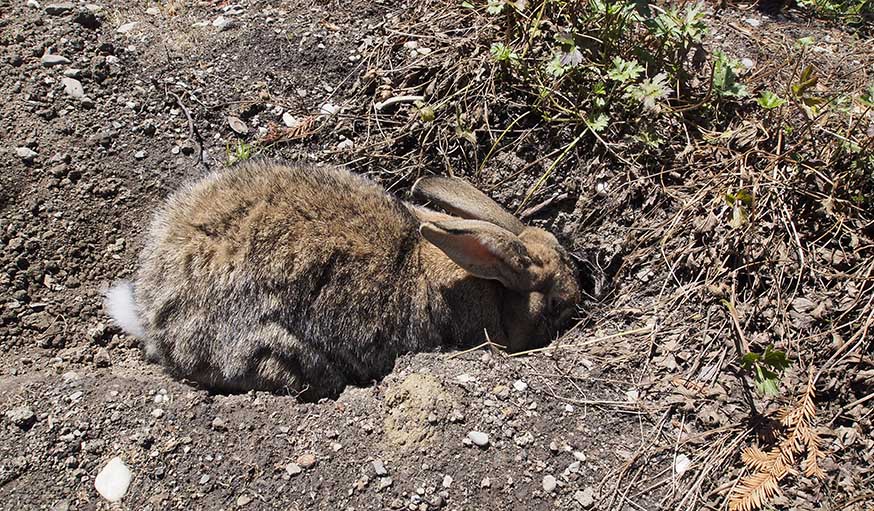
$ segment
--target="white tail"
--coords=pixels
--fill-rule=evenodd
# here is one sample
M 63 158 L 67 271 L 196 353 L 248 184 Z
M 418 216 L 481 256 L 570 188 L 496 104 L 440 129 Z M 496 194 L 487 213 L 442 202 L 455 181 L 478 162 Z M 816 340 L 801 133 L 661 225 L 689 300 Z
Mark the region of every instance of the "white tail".
M 133 293 L 133 287 L 131 283 L 127 281 L 119 281 L 106 292 L 104 300 L 104 304 L 109 314 L 118 325 L 128 334 L 138 338 L 145 338 L 145 333 L 137 314 Z

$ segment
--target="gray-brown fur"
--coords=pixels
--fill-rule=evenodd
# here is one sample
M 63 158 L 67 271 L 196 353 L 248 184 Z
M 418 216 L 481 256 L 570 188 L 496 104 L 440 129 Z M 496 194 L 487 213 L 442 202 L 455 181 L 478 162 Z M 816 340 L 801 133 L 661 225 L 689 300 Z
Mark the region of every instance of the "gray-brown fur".
M 577 303 L 578 291 L 567 256 L 549 233 L 526 227 L 518 236 L 486 222 L 460 219 L 399 201 L 371 182 L 339 168 L 260 161 L 213 173 L 173 194 L 155 217 L 147 235 L 133 287 L 133 303 L 142 329 L 146 353 L 176 375 L 220 390 L 285 389 L 312 398 L 335 395 L 347 384 L 366 384 L 390 372 L 399 353 L 434 349 L 443 344 L 469 344 L 482 341 L 486 331 L 492 340 L 516 350 L 547 341 Z M 429 198 L 427 181 L 423 181 L 418 194 Z M 549 300 L 556 310 L 548 317 L 543 308 Z M 473 264 L 467 271 L 458 264 Z

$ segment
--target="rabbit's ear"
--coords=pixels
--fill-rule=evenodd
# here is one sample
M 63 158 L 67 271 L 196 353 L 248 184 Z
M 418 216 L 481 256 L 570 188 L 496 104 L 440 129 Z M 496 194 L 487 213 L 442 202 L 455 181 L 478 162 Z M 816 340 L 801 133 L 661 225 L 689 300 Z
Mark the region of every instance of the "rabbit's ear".
M 436 204 L 451 214 L 460 218 L 480 220 L 496 225 L 505 229 L 516 235 L 520 234 L 524 228 L 524 224 L 482 192 L 462 179 L 446 177 L 431 176 L 421 178 L 413 185 L 412 190 L 413 195 L 432 202 Z
M 533 263 L 523 242 L 514 233 L 488 222 L 477 220 L 452 219 L 443 221 L 426 222 L 421 225 L 420 232 L 426 239 L 437 247 L 454 262 L 471 274 L 480 278 L 497 280 L 510 289 L 521 291 L 529 291 L 535 287 L 540 279 L 538 269 Z

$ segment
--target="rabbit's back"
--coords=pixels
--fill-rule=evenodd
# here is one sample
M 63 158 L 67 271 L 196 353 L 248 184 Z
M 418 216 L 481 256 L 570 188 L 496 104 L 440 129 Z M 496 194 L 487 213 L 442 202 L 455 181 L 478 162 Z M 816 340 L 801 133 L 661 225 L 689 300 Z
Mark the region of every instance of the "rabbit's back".
M 441 326 L 430 324 L 422 289 L 412 253 L 418 245 L 417 221 L 405 205 L 376 185 L 339 168 L 255 162 L 212 174 L 176 192 L 153 219 L 135 283 L 135 299 L 145 327 L 146 351 L 181 376 L 226 389 L 298 387 L 301 380 L 333 393 L 348 382 L 366 382 L 389 371 L 397 353 L 438 343 Z

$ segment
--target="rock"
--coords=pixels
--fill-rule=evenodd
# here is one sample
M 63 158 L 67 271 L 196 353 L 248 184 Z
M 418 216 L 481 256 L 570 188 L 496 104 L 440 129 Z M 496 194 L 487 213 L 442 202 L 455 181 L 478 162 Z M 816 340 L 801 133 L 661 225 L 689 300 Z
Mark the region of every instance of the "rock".
M 334 114 L 339 111 L 339 107 L 330 103 L 324 103 L 320 108 L 320 114 L 329 116 Z
M 516 380 L 513 384 L 513 388 L 518 392 L 523 392 L 528 389 L 528 385 L 524 382 L 520 380 Z
M 338 143 L 337 148 L 337 149 L 341 151 L 346 150 L 350 150 L 352 149 L 354 145 L 353 141 L 349 139 L 346 139 Z
M 95 366 L 99 368 L 111 366 L 111 359 L 108 350 L 104 347 L 98 348 L 93 357 L 93 362 Z
M 555 490 L 556 486 L 557 486 L 557 482 L 555 477 L 551 475 L 545 475 L 542 480 L 542 488 L 546 493 L 550 493 Z
M 304 469 L 309 469 L 315 466 L 317 462 L 315 455 L 309 453 L 301 455 L 297 458 L 296 463 Z
M 203 485 L 209 482 L 211 478 L 210 475 L 206 474 L 202 475 L 199 481 L 199 485 Z
M 491 481 L 489 477 L 486 477 L 481 480 L 480 487 L 483 488 L 490 488 L 491 486 Z
M 76 99 L 80 99 L 85 96 L 84 89 L 81 83 L 77 80 L 73 78 L 67 77 L 61 78 L 61 82 L 64 86 L 64 90 L 66 94 Z
M 67 500 L 61 500 L 57 502 L 56 502 L 52 508 L 51 507 L 50 511 L 69 511 L 70 507 L 69 501 Z
M 574 499 L 584 508 L 591 508 L 594 504 L 594 492 L 591 487 L 587 487 L 581 491 L 576 491 L 574 495 Z
M 233 26 L 233 21 L 230 19 L 220 14 L 217 18 L 212 21 L 212 26 L 216 28 L 220 31 L 223 31 Z
M 134 158 L 138 160 L 141 160 L 145 158 L 147 156 L 146 155 L 145 151 L 141 150 L 134 152 Z
M 75 3 L 67 2 L 60 3 L 50 4 L 45 7 L 45 12 L 50 15 L 56 16 L 65 14 L 71 11 L 75 8 Z
M 252 502 L 253 499 L 249 496 L 245 494 L 239 496 L 236 500 L 236 502 L 237 506 L 242 507 L 247 505 Z
M 678 454 L 675 460 L 674 469 L 675 473 L 679 476 L 683 475 L 690 467 L 692 462 L 685 454 Z
M 218 431 L 226 429 L 226 426 L 224 421 L 219 417 L 215 417 L 212 422 L 211 425 L 213 429 Z
M 151 415 L 155 418 L 159 418 L 163 416 L 164 414 L 164 410 L 160 408 L 156 408 L 152 410 Z
M 295 476 L 301 473 L 303 471 L 302 470 L 301 466 L 296 463 L 288 463 L 285 468 L 286 472 L 291 476 Z
M 132 476 L 130 471 L 120 457 L 115 457 L 110 460 L 98 474 L 95 479 L 94 484 L 95 488 L 102 497 L 110 502 L 118 502 L 124 497 L 128 490 Z
M 450 488 L 453 482 L 453 478 L 452 477 L 448 475 L 444 475 L 442 482 L 442 486 L 445 488 Z
M 752 59 L 748 58 L 743 58 L 741 59 L 741 63 L 747 70 L 751 69 L 755 66 L 755 62 Z
M 489 438 L 487 434 L 482 432 L 474 431 L 470 431 L 466 437 L 474 444 L 480 447 L 485 447 L 489 445 Z
M 73 78 L 78 78 L 80 77 L 82 72 L 81 69 L 75 68 L 68 68 L 63 71 L 63 75 L 66 77 Z
M 380 478 L 378 483 L 377 492 L 379 492 L 389 487 L 393 484 L 393 482 L 392 478 L 388 477 L 383 477 L 385 478 Z
M 27 147 L 16 147 L 16 154 L 20 159 L 26 163 L 31 163 L 35 158 L 39 154 Z
M 58 65 L 62 65 L 70 63 L 70 60 L 60 55 L 46 53 L 41 57 L 41 62 L 44 67 L 50 67 Z
M 227 116 L 227 121 L 232 130 L 237 133 L 241 135 L 246 135 L 249 131 L 249 129 L 245 122 L 242 121 L 239 117 L 233 116 Z
M 282 115 L 282 120 L 286 127 L 291 128 L 295 128 L 301 125 L 302 121 L 298 119 L 289 113 L 285 111 Z
M 375 460 L 372 462 L 372 466 L 376 475 L 382 477 L 387 475 L 387 471 L 384 466 L 383 462 L 380 460 Z
M 9 410 L 5 413 L 5 417 L 14 425 L 24 430 L 29 429 L 36 421 L 36 416 L 32 409 L 26 406 L 20 406 Z
M 748 18 L 744 20 L 744 22 L 753 27 L 758 27 L 761 25 L 761 21 L 757 19 L 752 18 Z
M 526 432 L 522 434 L 514 437 L 514 441 L 518 446 L 523 447 L 530 445 L 534 440 L 534 435 L 530 432 Z
M 155 7 L 151 7 L 146 9 L 146 14 L 155 16 L 160 14 L 160 9 L 159 9 Z
M 128 33 L 135 28 L 138 24 L 138 22 L 129 22 L 121 25 L 116 29 L 116 32 L 120 34 L 126 34 Z
M 27 7 L 32 8 L 37 8 L 37 9 L 41 7 L 38 1 L 36 0 L 27 0 L 26 5 Z

